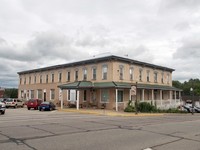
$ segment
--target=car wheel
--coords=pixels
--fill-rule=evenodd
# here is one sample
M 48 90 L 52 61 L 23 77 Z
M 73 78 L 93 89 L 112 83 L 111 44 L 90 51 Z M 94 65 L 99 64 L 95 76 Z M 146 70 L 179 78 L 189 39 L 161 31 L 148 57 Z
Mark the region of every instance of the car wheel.
M 21 107 L 23 108 L 24 107 L 24 103 Z
M 1 114 L 4 115 L 5 113 L 5 111 L 2 111 Z
M 52 111 L 53 110 L 51 106 L 49 110 Z
M 27 109 L 30 110 L 29 106 Z

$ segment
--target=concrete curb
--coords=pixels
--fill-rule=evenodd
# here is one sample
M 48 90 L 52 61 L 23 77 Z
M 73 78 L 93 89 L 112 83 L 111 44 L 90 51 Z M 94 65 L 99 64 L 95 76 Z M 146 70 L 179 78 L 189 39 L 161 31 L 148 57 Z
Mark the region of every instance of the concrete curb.
M 69 112 L 78 113 L 85 114 L 100 115 L 111 116 L 126 117 L 139 117 L 154 116 L 163 116 L 164 114 L 157 113 L 153 114 L 155 113 L 141 113 L 137 114 L 133 113 L 120 112 L 116 112 L 108 110 L 84 110 L 68 109 L 58 109 L 58 111 L 65 112 Z

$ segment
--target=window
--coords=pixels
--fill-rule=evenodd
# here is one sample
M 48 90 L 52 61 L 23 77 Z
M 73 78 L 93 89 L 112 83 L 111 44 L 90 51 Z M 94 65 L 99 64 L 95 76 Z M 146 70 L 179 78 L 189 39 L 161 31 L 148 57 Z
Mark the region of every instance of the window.
M 35 74 L 34 79 L 34 83 L 36 83 L 36 79 L 37 79 Z
M 46 83 L 48 83 L 48 73 L 46 76 Z
M 167 84 L 169 84 L 170 80 L 169 74 L 167 74 Z
M 139 72 L 139 81 L 142 81 L 142 71 L 144 70 L 140 69 Z
M 105 103 L 108 102 L 109 102 L 109 90 L 107 89 L 102 89 L 101 92 L 101 102 Z
M 61 82 L 62 80 L 62 75 L 61 71 L 58 75 L 58 82 Z
M 102 68 L 102 79 L 105 80 L 107 79 L 108 66 L 107 65 L 103 65 Z
M 31 76 L 29 76 L 29 84 L 31 84 Z
M 34 90 L 31 90 L 31 98 L 35 98 L 34 95 Z
M 123 74 L 124 66 L 120 65 L 119 68 L 119 79 L 122 80 L 123 80 Z
M 147 74 L 147 82 L 150 82 L 150 71 L 148 69 Z
M 133 80 L 134 76 L 133 72 L 133 68 L 132 66 L 129 70 L 130 76 L 130 80 Z
M 50 92 L 50 99 L 53 100 L 55 99 L 55 89 L 51 89 Z
M 67 74 L 67 80 L 69 83 L 70 79 L 70 71 L 68 71 Z
M 92 79 L 95 80 L 96 80 L 96 68 L 92 68 Z
M 157 83 L 157 81 L 158 73 L 156 72 L 154 72 L 154 82 Z
M 54 83 L 54 74 L 52 74 L 51 77 L 51 82 Z
M 26 84 L 26 76 L 24 79 L 24 84 Z
M 83 68 L 83 80 L 87 80 L 87 69 L 85 68 Z
M 42 75 L 40 75 L 40 83 L 42 83 Z
M 70 101 L 70 90 L 67 90 L 68 101 Z
M 75 81 L 78 81 L 78 70 L 76 70 L 75 73 Z
M 22 78 L 20 76 L 20 86 L 22 83 Z
M 68 90 L 68 94 L 67 92 L 68 97 L 68 101 L 76 101 L 77 97 L 77 91 L 75 90 Z
M 36 92 L 38 92 L 38 95 L 37 95 L 39 99 L 42 99 L 42 90 L 40 89 Z
M 160 74 L 162 75 L 161 78 L 161 83 L 164 83 L 164 73 Z
M 86 101 L 87 99 L 87 92 L 88 91 L 84 90 L 84 97 L 83 101 Z
M 118 102 L 123 102 L 123 91 L 122 90 L 118 90 Z

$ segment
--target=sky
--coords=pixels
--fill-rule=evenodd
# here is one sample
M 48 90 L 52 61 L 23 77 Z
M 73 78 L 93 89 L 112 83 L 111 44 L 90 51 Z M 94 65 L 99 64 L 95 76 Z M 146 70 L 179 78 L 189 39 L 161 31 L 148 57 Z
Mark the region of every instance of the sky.
M 91 58 L 95 55 L 99 55 L 103 53 L 110 53 L 121 56 L 128 55 L 128 58 L 176 69 L 173 73 L 173 80 L 177 80 L 181 82 L 187 81 L 192 78 L 199 78 L 200 74 L 200 15 L 200 0 L 41 0 L 0 0 L 0 87 L 18 87 L 18 76 L 17 72 L 76 61 L 83 59 Z

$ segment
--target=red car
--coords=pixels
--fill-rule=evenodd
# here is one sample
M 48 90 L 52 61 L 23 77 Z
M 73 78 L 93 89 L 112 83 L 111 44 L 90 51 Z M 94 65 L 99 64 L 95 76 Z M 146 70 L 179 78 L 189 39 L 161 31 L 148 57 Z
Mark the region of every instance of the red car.
M 42 100 L 38 99 L 30 99 L 27 103 L 27 109 L 30 110 L 32 108 L 34 108 L 36 111 L 42 102 Z

